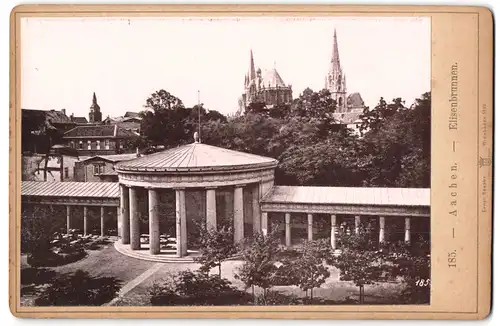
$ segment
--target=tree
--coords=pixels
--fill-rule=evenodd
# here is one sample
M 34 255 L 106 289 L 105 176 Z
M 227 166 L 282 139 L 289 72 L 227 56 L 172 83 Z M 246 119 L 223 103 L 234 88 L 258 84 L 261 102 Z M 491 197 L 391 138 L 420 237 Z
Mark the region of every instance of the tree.
M 316 92 L 309 88 L 306 88 L 298 98 L 293 101 L 291 108 L 291 115 L 308 118 L 309 122 L 315 124 L 319 129 L 319 136 L 325 138 L 333 130 L 338 127 L 332 114 L 336 111 L 336 101 L 331 97 L 331 93 L 326 89 Z
M 200 256 L 195 259 L 195 261 L 201 263 L 200 271 L 207 273 L 214 267 L 219 267 L 219 277 L 221 277 L 221 263 L 225 260 L 233 256 L 237 253 L 237 246 L 234 244 L 233 231 L 230 226 L 223 225 L 219 228 L 205 227 L 203 226 L 199 227 L 200 231 L 199 237 L 200 247 Z
M 141 130 L 143 135 L 146 139 L 148 145 L 163 145 L 167 147 L 173 147 L 193 142 L 193 132 L 198 131 L 199 125 L 199 120 L 201 120 L 202 124 L 208 121 L 218 121 L 223 123 L 228 120 L 221 114 L 214 110 L 206 110 L 202 104 L 196 105 L 192 108 L 186 108 L 180 99 L 162 89 L 154 93 L 146 100 L 145 111 L 141 113 L 142 118 L 141 125 Z M 205 136 L 202 132 L 202 140 Z
M 146 101 L 145 108 L 151 110 L 155 112 L 165 110 L 174 110 L 178 108 L 184 108 L 184 104 L 180 99 L 163 89 L 160 89 L 151 95 Z
M 365 160 L 365 157 L 359 155 L 359 145 L 356 139 L 343 131 L 333 132 L 326 140 L 317 140 L 300 144 L 290 143 L 288 148 L 284 150 L 280 157 L 279 169 L 283 172 L 283 177 L 289 184 L 323 186 L 361 186 L 364 177 L 363 172 L 363 168 L 371 162 Z
M 359 303 L 364 304 L 364 287 L 383 280 L 384 272 L 388 269 L 385 262 L 383 254 L 377 247 L 377 244 L 369 234 L 373 231 L 368 227 L 360 226 L 357 233 L 341 232 L 339 236 L 339 241 L 341 244 L 341 252 L 339 256 L 331 258 L 332 264 L 340 270 L 340 280 L 347 281 L 352 281 L 355 285 L 359 287 Z
M 36 258 L 45 256 L 50 251 L 52 236 L 56 231 L 60 231 L 59 226 L 50 217 L 54 215 L 54 212 L 51 212 L 50 208 L 44 207 L 43 208 L 36 206 L 31 210 L 23 210 L 21 218 L 21 248 L 22 252 L 27 254 L 32 257 Z
M 260 286 L 264 291 L 264 299 L 265 301 L 267 290 L 273 286 L 273 279 L 277 270 L 276 261 L 277 263 L 277 257 L 280 251 L 280 243 L 278 235 L 278 230 L 275 228 L 267 235 L 260 233 L 254 234 L 253 238 L 248 241 L 241 252 L 244 263 L 237 270 L 234 278 L 242 280 L 247 288 L 252 287 L 252 293 L 255 300 L 255 293 L 254 286 Z
M 431 266 L 430 255 L 430 243 L 421 238 L 414 240 L 412 244 L 401 241 L 399 242 L 386 243 L 384 247 L 387 257 L 392 275 L 396 277 L 401 277 L 404 285 L 404 288 L 401 294 L 401 298 L 406 302 L 412 304 L 425 304 L 429 303 L 430 297 L 430 270 Z
M 362 132 L 366 132 L 370 130 L 377 130 L 381 127 L 381 123 L 391 117 L 397 112 L 405 108 L 404 105 L 404 101 L 400 98 L 394 99 L 392 103 L 388 104 L 383 97 L 381 97 L 378 104 L 372 109 L 365 107 L 361 116 L 362 122 L 358 129 Z
M 404 107 L 402 99 L 395 99 L 391 105 L 382 100 L 374 110 L 367 112 L 363 118 L 363 123 L 367 129 L 363 131 L 363 136 L 359 141 L 359 148 L 358 157 L 364 157 L 364 161 L 370 163 L 363 166 L 366 186 L 401 187 L 430 187 L 430 93 L 425 93 L 409 108 Z
M 330 244 L 324 240 L 317 240 L 315 241 L 305 241 L 300 250 L 299 255 L 292 263 L 293 268 L 292 268 L 297 278 L 297 285 L 306 292 L 306 297 L 309 289 L 310 292 L 310 298 L 313 299 L 313 289 L 319 287 L 326 282 L 326 279 L 331 275 L 323 260 L 330 254 Z
M 181 100 L 163 89 L 162 89 L 150 95 L 146 101 L 145 110 L 141 114 L 142 119 L 141 124 L 141 130 L 143 134 L 147 139 L 151 145 L 163 145 L 172 147 L 186 142 L 189 136 L 190 131 L 186 129 L 183 121 L 187 119 L 191 111 L 186 109 Z

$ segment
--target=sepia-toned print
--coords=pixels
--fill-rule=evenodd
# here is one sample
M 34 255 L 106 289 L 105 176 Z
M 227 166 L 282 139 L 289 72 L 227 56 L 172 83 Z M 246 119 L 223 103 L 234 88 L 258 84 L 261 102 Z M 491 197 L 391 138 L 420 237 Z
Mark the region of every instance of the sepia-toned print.
M 79 306 L 181 306 L 430 305 L 431 283 L 431 29 L 429 17 L 335 17 L 114 18 L 21 18 L 22 42 L 21 149 L 22 153 L 20 305 L 24 307 Z M 456 264 L 455 255 L 447 263 Z

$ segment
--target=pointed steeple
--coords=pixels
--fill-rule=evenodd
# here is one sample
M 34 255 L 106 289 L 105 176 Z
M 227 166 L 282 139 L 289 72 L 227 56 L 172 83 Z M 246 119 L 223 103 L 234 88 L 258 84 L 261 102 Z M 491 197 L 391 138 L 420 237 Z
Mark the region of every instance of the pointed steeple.
M 249 80 L 252 81 L 256 78 L 255 66 L 254 63 L 253 52 L 251 49 L 250 54 L 250 67 L 249 76 Z
M 331 62 L 332 65 L 331 66 L 332 71 L 340 71 L 340 60 L 339 55 L 337 37 L 336 30 L 335 28 L 334 33 L 333 48 Z
M 102 120 L 102 113 L 101 113 L 99 105 L 98 106 L 96 95 L 94 91 L 93 95 L 92 104 L 90 107 L 89 117 L 89 121 L 92 123 L 97 122 L 101 122 Z

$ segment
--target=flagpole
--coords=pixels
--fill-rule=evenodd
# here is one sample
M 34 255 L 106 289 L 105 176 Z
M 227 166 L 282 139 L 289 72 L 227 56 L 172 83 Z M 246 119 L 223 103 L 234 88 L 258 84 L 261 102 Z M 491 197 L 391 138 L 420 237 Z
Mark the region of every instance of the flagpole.
M 200 92 L 198 89 L 198 130 L 199 128 L 198 135 L 199 141 L 201 144 L 201 115 L 200 98 Z

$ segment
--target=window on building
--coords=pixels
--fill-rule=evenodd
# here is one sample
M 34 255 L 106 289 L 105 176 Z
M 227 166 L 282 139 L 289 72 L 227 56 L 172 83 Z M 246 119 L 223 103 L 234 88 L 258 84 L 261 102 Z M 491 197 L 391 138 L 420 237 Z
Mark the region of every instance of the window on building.
M 89 139 L 87 143 L 88 144 L 87 148 L 88 146 L 88 150 L 91 150 L 91 142 Z
M 109 139 L 106 139 L 105 142 L 105 149 L 110 149 L 110 143 Z
M 70 147 L 73 148 L 75 148 L 75 144 L 74 141 L 71 141 L 70 143 Z
M 119 143 L 119 148 L 122 149 L 124 148 L 123 140 L 120 140 Z
M 104 165 L 100 164 L 94 164 L 93 167 L 94 171 L 94 175 L 98 175 L 103 173 L 104 171 Z
M 96 149 L 99 150 L 100 150 L 100 140 L 97 140 L 96 143 Z
M 83 149 L 83 141 L 79 141 L 79 149 Z
M 70 168 L 66 167 L 64 169 L 64 178 L 69 178 L 69 169 Z

